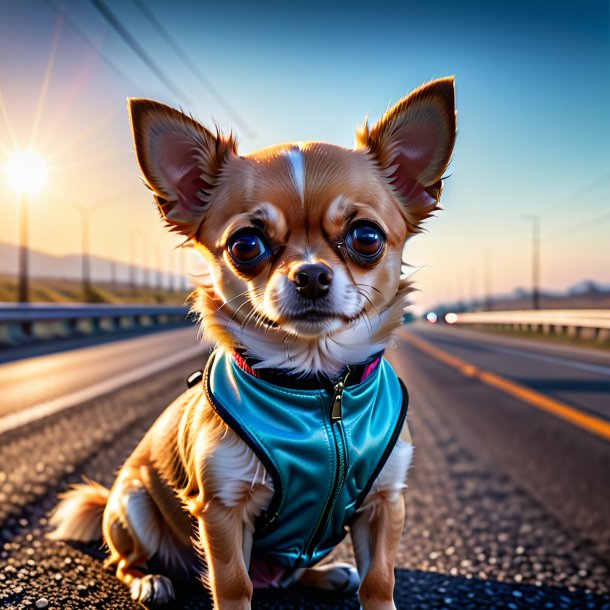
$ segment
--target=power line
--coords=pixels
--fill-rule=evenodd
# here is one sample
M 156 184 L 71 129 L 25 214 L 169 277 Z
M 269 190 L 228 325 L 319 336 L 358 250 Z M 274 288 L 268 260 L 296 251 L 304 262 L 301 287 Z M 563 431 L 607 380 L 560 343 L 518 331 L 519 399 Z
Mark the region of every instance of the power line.
M 542 212 L 546 213 L 555 208 L 561 207 L 576 200 L 582 201 L 583 198 L 586 198 L 602 187 L 610 182 L 610 171 L 608 171 L 571 194 L 571 195 L 551 204 Z M 552 241 L 560 237 L 581 232 L 601 222 L 605 222 L 610 217 L 610 213 L 605 213 L 593 219 L 587 220 L 578 225 L 568 227 L 557 232 L 544 240 L 546 241 Z M 602 193 L 601 197 L 587 204 L 588 208 L 592 207 L 608 200 L 608 196 Z
M 580 224 L 563 230 L 551 236 L 548 240 L 553 240 L 565 235 L 578 233 L 591 227 L 597 225 L 610 219 L 610 212 L 607 212 L 595 218 Z
M 118 76 L 127 84 L 134 89 L 138 88 L 136 84 L 113 62 L 101 52 L 99 48 L 69 16 L 62 5 L 58 6 L 51 0 L 46 0 L 47 4 L 61 15 L 65 21 L 76 34 L 84 41 L 86 45 L 93 49 L 102 61 Z
M 160 67 L 123 25 L 119 19 L 114 15 L 102 0 L 90 0 L 99 13 L 105 18 L 112 27 L 147 66 L 160 81 L 175 95 L 191 106 L 194 106 L 189 97 L 182 91 Z
M 151 24 L 155 28 L 177 55 L 191 71 L 202 86 L 219 102 L 238 125 L 241 128 L 251 137 L 255 137 L 255 132 L 247 125 L 245 121 L 220 92 L 202 72 L 189 56 L 170 33 L 156 17 L 147 5 L 141 0 L 133 0 L 134 3 Z
M 556 202 L 554 202 L 541 211 L 545 214 L 552 209 L 563 206 L 574 201 L 573 199 L 582 198 L 584 192 L 586 197 L 591 193 L 597 190 L 602 186 L 610 181 L 610 171 L 608 171 L 589 183 L 588 183 L 570 195 Z
M 57 54 L 62 28 L 63 20 L 62 15 L 58 16 L 52 44 L 38 100 L 37 108 L 33 123 L 32 131 L 30 139 L 30 147 L 36 144 L 39 129 L 46 102 L 49 86 L 56 61 Z

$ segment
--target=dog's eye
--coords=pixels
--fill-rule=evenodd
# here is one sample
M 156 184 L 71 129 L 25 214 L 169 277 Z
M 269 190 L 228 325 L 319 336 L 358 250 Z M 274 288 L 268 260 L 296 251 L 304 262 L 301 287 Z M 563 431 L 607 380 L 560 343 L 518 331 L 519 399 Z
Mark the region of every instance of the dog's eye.
M 258 232 L 248 229 L 236 233 L 230 238 L 227 245 L 228 252 L 236 263 L 253 263 L 267 252 L 267 247 L 263 238 Z
M 383 243 L 380 233 L 375 228 L 368 226 L 362 226 L 354 229 L 350 234 L 349 239 L 350 245 L 355 251 L 364 256 L 371 256 L 376 255 Z
M 346 237 L 345 242 L 347 246 L 352 253 L 356 254 L 358 258 L 369 264 L 378 260 L 383 252 L 386 240 L 383 231 L 376 225 L 369 221 L 363 221 L 358 223 L 350 229 Z

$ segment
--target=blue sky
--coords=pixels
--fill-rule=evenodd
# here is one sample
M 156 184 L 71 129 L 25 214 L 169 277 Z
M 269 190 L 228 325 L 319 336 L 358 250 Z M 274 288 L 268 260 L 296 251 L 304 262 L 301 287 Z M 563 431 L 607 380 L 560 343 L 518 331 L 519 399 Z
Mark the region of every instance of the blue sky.
M 351 147 L 355 128 L 367 113 L 374 122 L 388 106 L 425 80 L 453 74 L 457 83 L 459 136 L 444 195 L 445 211 L 429 224 L 429 233 L 410 242 L 406 258 L 415 265 L 427 265 L 416 277 L 422 293 L 415 298 L 420 305 L 481 292 L 483 252 L 491 251 L 494 291 L 529 285 L 530 226 L 523 214 L 542 214 L 542 284 L 550 288 L 562 288 L 585 277 L 609 281 L 610 177 L 610 4 L 604 0 L 556 1 L 282 3 L 276 2 L 147 2 L 148 6 L 256 135 L 246 133 L 216 99 L 203 88 L 130 0 L 105 2 L 137 40 L 188 97 L 188 101 L 161 83 L 112 29 L 91 2 L 64 1 L 64 11 L 99 47 L 98 54 L 85 45 L 65 21 L 59 30 L 57 52 L 40 127 L 40 144 L 48 152 L 90 130 L 56 159 L 65 166 L 50 176 L 50 190 L 40 208 L 40 224 L 33 223 L 32 234 L 44 250 L 59 253 L 78 251 L 78 240 L 61 237 L 64 228 L 76 222 L 61 203 L 62 196 L 80 200 L 124 190 L 123 201 L 99 211 L 94 249 L 127 261 L 126 225 L 141 225 L 168 250 L 174 242 L 163 234 L 144 188 L 139 184 L 124 111 L 125 96 L 145 96 L 183 107 L 203 122 L 237 130 L 243 153 L 281 141 L 323 140 Z M 27 143 L 58 21 L 57 0 L 24 0 L 19 3 L 0 0 L 0 93 L 18 139 Z M 0 206 L 6 221 L 0 229 L 0 241 L 16 241 L 17 214 L 8 190 L 0 185 Z M 100 58 L 100 53 L 118 65 L 131 83 L 123 82 Z M 11 148 L 7 127 L 0 121 L 0 142 Z M 48 231 L 54 222 L 63 230 Z

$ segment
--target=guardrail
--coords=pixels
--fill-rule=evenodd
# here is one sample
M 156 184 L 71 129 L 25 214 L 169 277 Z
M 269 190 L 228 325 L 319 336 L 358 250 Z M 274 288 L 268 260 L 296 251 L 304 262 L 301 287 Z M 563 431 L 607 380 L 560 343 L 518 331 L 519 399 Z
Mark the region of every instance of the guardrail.
M 596 309 L 586 310 L 538 310 L 516 311 L 470 312 L 455 314 L 455 324 L 493 326 L 499 328 L 535 332 L 540 332 L 546 334 L 563 334 L 571 337 L 594 340 L 601 342 L 610 341 L 610 309 Z
M 0 349 L 8 347 L 71 337 L 120 332 L 161 326 L 193 324 L 187 318 L 189 308 L 170 306 L 125 305 L 98 305 L 76 304 L 72 305 L 5 303 L 0 303 Z

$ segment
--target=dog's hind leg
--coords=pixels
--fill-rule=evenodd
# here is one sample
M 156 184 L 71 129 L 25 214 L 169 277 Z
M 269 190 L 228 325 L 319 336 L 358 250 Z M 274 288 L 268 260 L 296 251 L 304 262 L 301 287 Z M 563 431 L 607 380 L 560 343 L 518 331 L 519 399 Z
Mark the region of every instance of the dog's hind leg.
M 295 581 L 303 585 L 326 591 L 341 593 L 347 595 L 356 593 L 360 583 L 358 572 L 355 567 L 349 564 L 340 562 L 337 562 L 298 570 L 296 576 Z
M 107 565 L 117 564 L 116 575 L 118 579 L 129 587 L 133 599 L 146 604 L 164 604 L 175 598 L 171 581 L 167 576 L 155 574 L 147 574 L 144 570 L 146 563 L 160 548 L 164 534 L 165 525 L 156 503 L 147 490 L 142 480 L 140 469 L 128 469 L 124 468 L 112 491 L 104 516 L 103 527 L 105 540 L 110 550 L 110 556 L 107 561 Z
M 158 574 L 146 574 L 132 567 L 127 567 L 127 560 L 121 560 L 117 566 L 116 575 L 123 583 L 129 586 L 131 595 L 134 600 L 144 604 L 160 605 L 168 603 L 173 600 L 175 596 L 173 586 L 171 580 L 166 576 Z

